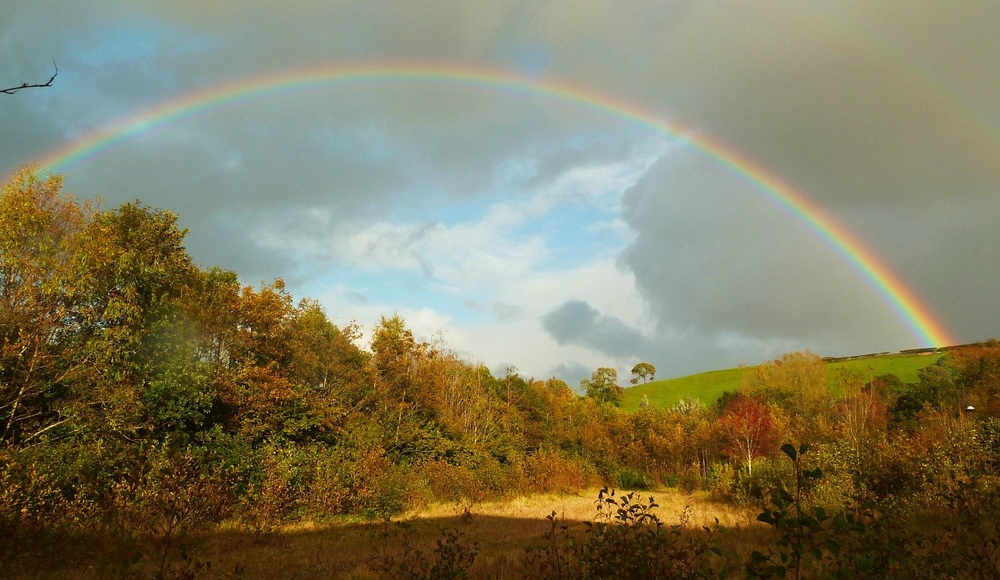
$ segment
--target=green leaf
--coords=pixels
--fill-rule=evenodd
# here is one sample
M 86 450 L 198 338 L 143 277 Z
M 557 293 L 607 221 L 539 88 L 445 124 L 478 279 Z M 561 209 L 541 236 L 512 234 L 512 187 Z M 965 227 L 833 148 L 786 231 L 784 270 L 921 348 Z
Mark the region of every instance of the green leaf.
M 781 450 L 794 462 L 797 458 L 797 454 L 794 446 L 790 443 L 786 443 L 781 446 Z

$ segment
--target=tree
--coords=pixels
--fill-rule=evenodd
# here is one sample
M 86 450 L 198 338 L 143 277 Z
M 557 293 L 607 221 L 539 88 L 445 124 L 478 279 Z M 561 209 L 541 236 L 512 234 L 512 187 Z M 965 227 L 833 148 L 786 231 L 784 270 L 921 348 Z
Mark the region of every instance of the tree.
M 885 400 L 878 390 L 866 384 L 861 373 L 842 370 L 837 379 L 837 384 L 841 397 L 837 404 L 835 416 L 841 436 L 849 445 L 854 454 L 856 465 L 860 466 L 862 450 L 875 434 L 886 431 L 887 408 Z
M 645 385 L 647 381 L 647 376 L 650 380 L 655 379 L 656 368 L 652 364 L 644 362 L 640 362 L 633 367 L 631 371 L 633 377 L 630 382 L 634 385 L 638 383 L 640 377 Z
M 0 93 L 7 94 L 13 94 L 23 89 L 30 88 L 37 88 L 50 87 L 58 74 L 58 68 L 53 60 L 55 72 L 45 83 L 30 83 L 24 82 L 20 85 L 2 89 L 0 89 Z
M 832 397 L 828 387 L 826 362 L 810 351 L 787 353 L 771 362 L 759 365 L 743 376 L 743 390 L 753 393 L 759 393 L 791 415 L 810 421 L 828 410 L 832 405 Z
M 28 441 L 67 420 L 64 401 L 71 396 L 73 377 L 89 366 L 86 358 L 72 349 L 73 338 L 81 332 L 78 323 L 79 299 L 71 289 L 79 277 L 73 265 L 81 233 L 89 217 L 88 209 L 61 192 L 62 179 L 55 175 L 40 180 L 30 168 L 16 173 L 0 194 L 0 442 Z
M 739 393 L 727 407 L 720 418 L 719 422 L 730 444 L 730 452 L 746 462 L 748 473 L 752 474 L 753 459 L 765 454 L 774 443 L 777 433 L 774 418 L 768 405 L 754 398 Z
M 620 406 L 623 389 L 617 383 L 617 372 L 615 368 L 602 367 L 594 371 L 591 379 L 585 379 L 581 381 L 581 387 L 585 392 L 587 396 L 601 403 L 609 403 L 615 406 Z

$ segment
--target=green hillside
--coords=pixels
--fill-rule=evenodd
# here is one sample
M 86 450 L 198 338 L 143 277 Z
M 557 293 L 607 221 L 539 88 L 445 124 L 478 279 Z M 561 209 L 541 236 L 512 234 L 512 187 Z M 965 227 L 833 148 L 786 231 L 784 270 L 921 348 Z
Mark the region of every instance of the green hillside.
M 637 409 L 644 395 L 648 396 L 651 405 L 659 407 L 673 406 L 683 398 L 696 398 L 707 404 L 714 402 L 724 391 L 736 389 L 740 384 L 744 372 L 754 367 L 745 367 L 712 371 L 681 377 L 655 381 L 642 385 L 626 388 L 622 400 L 622 409 L 629 411 Z M 828 363 L 828 380 L 831 388 L 840 369 L 860 373 L 866 378 L 887 374 L 896 374 L 903 382 L 916 382 L 918 370 L 934 363 L 940 358 L 941 354 L 892 354 Z

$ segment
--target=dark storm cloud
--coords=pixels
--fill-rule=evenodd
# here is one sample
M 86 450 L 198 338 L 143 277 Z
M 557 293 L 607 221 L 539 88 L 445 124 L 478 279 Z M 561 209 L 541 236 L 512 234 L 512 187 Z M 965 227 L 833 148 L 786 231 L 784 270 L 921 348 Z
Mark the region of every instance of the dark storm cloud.
M 1000 83 L 1000 69 L 995 61 L 984 63 L 984 55 L 1000 53 L 1000 6 L 995 3 L 957 3 L 944 8 L 937 2 L 853 3 L 839 14 L 823 14 L 825 3 L 732 3 L 699 3 L 672 39 L 670 48 L 660 52 L 659 70 L 678 81 L 696 80 L 698 88 L 671 100 L 677 113 L 723 141 L 728 142 L 833 207 L 858 204 L 921 203 L 946 192 L 964 195 L 994 194 L 1000 179 L 1000 149 L 996 129 L 1000 127 L 1000 95 L 981 91 L 983 77 Z M 956 75 L 947 80 L 926 73 L 941 56 L 967 71 L 969 62 L 983 63 L 976 75 Z M 957 20 L 979 32 L 972 35 L 954 30 Z
M 796 338 L 805 346 L 825 353 L 854 344 L 897 344 L 907 333 L 888 313 L 888 309 L 845 263 L 802 222 L 773 206 L 763 195 L 730 175 L 720 174 L 704 159 L 681 153 L 660 159 L 623 198 L 623 218 L 638 234 L 619 260 L 636 275 L 636 283 L 656 313 L 661 328 L 685 329 L 706 336 L 734 333 L 764 341 Z
M 1000 290 L 1000 269 L 993 265 L 1000 263 L 1000 229 L 998 225 L 996 199 L 991 197 L 962 198 L 943 195 L 917 213 L 911 208 L 881 208 L 877 211 L 866 211 L 850 218 L 869 239 L 879 241 L 879 252 L 918 294 L 936 316 L 954 332 L 958 341 L 978 340 L 1000 336 L 1000 311 L 988 306 Z
M 557 343 L 582 347 L 602 356 L 613 358 L 617 362 L 587 365 L 574 361 L 564 362 L 551 368 L 549 372 L 575 387 L 581 379 L 589 378 L 597 366 L 619 366 L 621 382 L 627 380 L 627 371 L 638 361 L 650 362 L 666 377 L 700 372 L 707 369 L 731 367 L 745 363 L 754 364 L 765 361 L 777 353 L 806 349 L 801 340 L 765 338 L 741 335 L 730 330 L 714 331 L 690 328 L 682 332 L 665 332 L 649 337 L 615 317 L 603 314 L 584 301 L 570 300 L 543 316 L 542 327 Z
M 636 357 L 646 349 L 647 339 L 640 333 L 617 318 L 605 315 L 593 308 L 585 301 L 571 300 L 545 315 L 542 319 L 542 328 L 559 344 L 571 344 L 585 347 L 604 354 L 619 357 Z
M 567 383 L 570 387 L 579 392 L 580 381 L 590 378 L 594 369 L 574 361 L 569 361 L 555 366 L 550 369 L 549 376 L 553 376 Z

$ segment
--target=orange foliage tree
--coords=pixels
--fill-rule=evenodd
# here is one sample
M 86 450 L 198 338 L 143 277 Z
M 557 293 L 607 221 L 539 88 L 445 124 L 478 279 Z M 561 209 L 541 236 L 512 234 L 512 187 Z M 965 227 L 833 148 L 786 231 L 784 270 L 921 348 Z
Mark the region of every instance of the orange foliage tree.
M 729 404 L 720 416 L 719 423 L 728 440 L 730 454 L 745 462 L 748 473 L 752 473 L 754 458 L 765 455 L 773 446 L 778 434 L 772 412 L 768 405 L 755 398 L 739 393 Z

